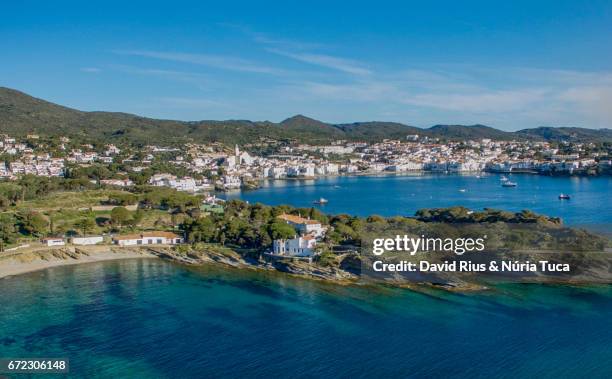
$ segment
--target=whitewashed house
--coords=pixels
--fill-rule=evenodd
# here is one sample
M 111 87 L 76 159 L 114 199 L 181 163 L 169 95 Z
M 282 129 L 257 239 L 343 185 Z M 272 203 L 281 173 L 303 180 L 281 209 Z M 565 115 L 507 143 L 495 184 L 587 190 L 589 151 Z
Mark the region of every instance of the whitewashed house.
M 273 253 L 276 255 L 281 255 L 299 257 L 308 257 L 312 256 L 315 252 L 316 241 L 315 237 L 310 235 L 300 236 L 292 239 L 282 240 L 284 239 L 274 240 L 273 243 Z

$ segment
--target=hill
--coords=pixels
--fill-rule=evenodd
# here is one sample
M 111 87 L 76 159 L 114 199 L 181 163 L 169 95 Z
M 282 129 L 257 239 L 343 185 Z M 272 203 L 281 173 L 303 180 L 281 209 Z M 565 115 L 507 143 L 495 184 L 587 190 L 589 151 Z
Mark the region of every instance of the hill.
M 562 140 L 574 142 L 586 142 L 599 140 L 608 141 L 612 141 L 612 129 L 598 129 L 600 130 L 572 127 L 538 127 L 538 128 L 519 130 L 513 134 L 526 138 L 530 138 L 559 141 Z
M 107 112 L 86 112 L 73 109 L 35 98 L 17 90 L 0 87 L 0 132 L 20 136 L 32 133 L 55 136 L 60 135 L 87 140 L 104 140 L 127 141 L 139 144 L 176 144 L 188 141 L 234 143 L 242 144 L 255 142 L 262 139 L 293 140 L 306 143 L 326 143 L 339 139 L 362 141 L 379 141 L 386 138 L 403 139 L 410 134 L 415 134 L 448 140 L 456 140 L 490 138 L 498 140 L 529 139 L 556 141 L 563 140 L 588 141 L 612 141 L 612 129 L 559 128 L 545 127 L 522 130 L 518 132 L 506 132 L 483 125 L 438 125 L 425 129 L 394 122 L 360 122 L 345 124 L 330 124 L 301 115 L 291 117 L 279 123 L 264 121 L 232 120 L 216 121 L 212 120 L 192 121 L 159 120 L 125 113 Z
M 188 130 L 188 124 L 182 122 L 151 119 L 123 113 L 105 112 L 84 112 L 65 107 L 32 97 L 19 91 L 0 87 L 0 131 L 12 135 L 23 135 L 31 133 L 36 133 L 46 135 L 63 135 L 87 138 L 117 138 L 121 137 L 137 140 L 145 136 L 153 138 L 161 137 L 166 131 L 170 130 L 172 134 L 180 135 Z
M 442 136 L 447 139 L 459 139 L 463 140 L 468 139 L 478 139 L 487 138 L 497 140 L 503 140 L 524 139 L 522 138 L 518 138 L 513 132 L 506 132 L 483 125 L 476 124 L 478 125 L 436 125 L 428 129 L 431 134 L 437 136 Z
M 429 136 L 429 133 L 420 128 L 399 123 L 389 122 L 379 122 L 374 121 L 370 122 L 359 122 L 348 124 L 339 124 L 335 126 L 353 139 L 368 140 L 381 140 L 386 138 L 393 139 L 405 139 L 407 135 L 414 134 L 425 135 Z

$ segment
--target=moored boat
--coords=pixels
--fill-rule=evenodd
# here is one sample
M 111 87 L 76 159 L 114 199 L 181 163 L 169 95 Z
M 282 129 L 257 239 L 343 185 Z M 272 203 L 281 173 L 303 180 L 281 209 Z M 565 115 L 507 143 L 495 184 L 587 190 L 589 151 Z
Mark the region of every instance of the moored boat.
M 322 204 L 320 205 L 328 203 L 328 200 L 322 197 L 318 199 L 313 202 L 315 204 Z
M 561 193 L 558 197 L 560 200 L 568 200 L 570 199 L 570 195 Z
M 517 187 L 517 183 L 507 180 L 502 183 L 502 187 Z

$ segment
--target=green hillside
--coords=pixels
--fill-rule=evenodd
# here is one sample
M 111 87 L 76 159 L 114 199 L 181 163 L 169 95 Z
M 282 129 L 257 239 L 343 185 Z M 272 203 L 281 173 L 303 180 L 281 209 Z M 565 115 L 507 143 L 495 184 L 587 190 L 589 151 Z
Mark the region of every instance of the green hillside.
M 483 125 L 436 125 L 428 129 L 432 135 L 439 136 L 448 139 L 458 139 L 462 140 L 469 139 L 478 139 L 487 138 L 497 140 L 502 140 L 525 139 L 511 132 L 506 132 Z
M 601 140 L 606 141 L 612 141 L 612 129 L 598 129 L 600 130 L 572 127 L 539 127 L 537 128 L 520 130 L 514 134 L 527 138 L 532 138 L 548 140 L 563 140 L 575 142 L 584 142 Z
M 110 112 L 85 112 L 69 108 L 38 99 L 16 90 L 0 87 L 0 132 L 18 136 L 34 133 L 45 135 L 79 137 L 85 140 L 127 141 L 140 144 L 177 144 L 189 141 L 202 142 L 220 142 L 228 144 L 242 144 L 256 142 L 263 139 L 292 140 L 308 143 L 325 143 L 340 139 L 359 141 L 379 141 L 386 138 L 403 139 L 410 134 L 415 134 L 448 140 L 459 140 L 489 138 L 498 140 L 529 139 L 556 141 L 563 140 L 590 141 L 612 141 L 612 129 L 558 128 L 544 127 L 513 132 L 506 132 L 482 125 L 438 125 L 425 129 L 394 122 L 361 122 L 346 124 L 329 124 L 301 115 L 291 117 L 279 123 L 265 121 L 257 122 L 245 120 L 205 121 L 182 121 L 153 119 L 130 114 Z

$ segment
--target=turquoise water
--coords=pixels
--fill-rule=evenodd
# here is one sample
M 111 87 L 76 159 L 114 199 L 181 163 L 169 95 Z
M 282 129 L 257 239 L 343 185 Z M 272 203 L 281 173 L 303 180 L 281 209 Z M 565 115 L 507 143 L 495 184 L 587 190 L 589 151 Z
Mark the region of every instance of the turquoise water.
M 552 378 L 568 377 L 609 378 L 612 371 L 612 286 L 586 288 L 530 285 L 507 285 L 483 294 L 454 294 L 435 291 L 420 293 L 400 289 L 344 287 L 291 278 L 277 274 L 188 268 L 156 260 L 127 260 L 57 268 L 0 280 L 0 357 L 69 357 L 72 377 L 155 378 L 256 377 L 327 378 L 413 377 Z
M 551 177 L 523 174 L 510 175 L 510 179 L 518 183 L 518 188 L 503 188 L 500 184 L 499 175 L 490 175 L 480 180 L 474 175 L 416 175 L 401 175 L 338 177 L 309 180 L 269 181 L 260 189 L 252 191 L 236 191 L 225 194 L 225 198 L 240 198 L 248 201 L 274 205 L 287 204 L 302 207 L 314 206 L 313 201 L 322 197 L 330 200 L 328 204 L 320 208 L 327 213 L 345 213 L 365 216 L 375 214 L 386 216 L 402 215 L 411 217 L 417 209 L 461 205 L 473 209 L 481 209 L 485 207 L 517 211 L 529 209 L 539 213 L 562 218 L 567 225 L 593 225 L 610 224 L 612 217 L 612 177 L 589 178 L 583 177 Z M 571 200 L 567 201 L 557 199 L 560 193 L 571 194 Z

